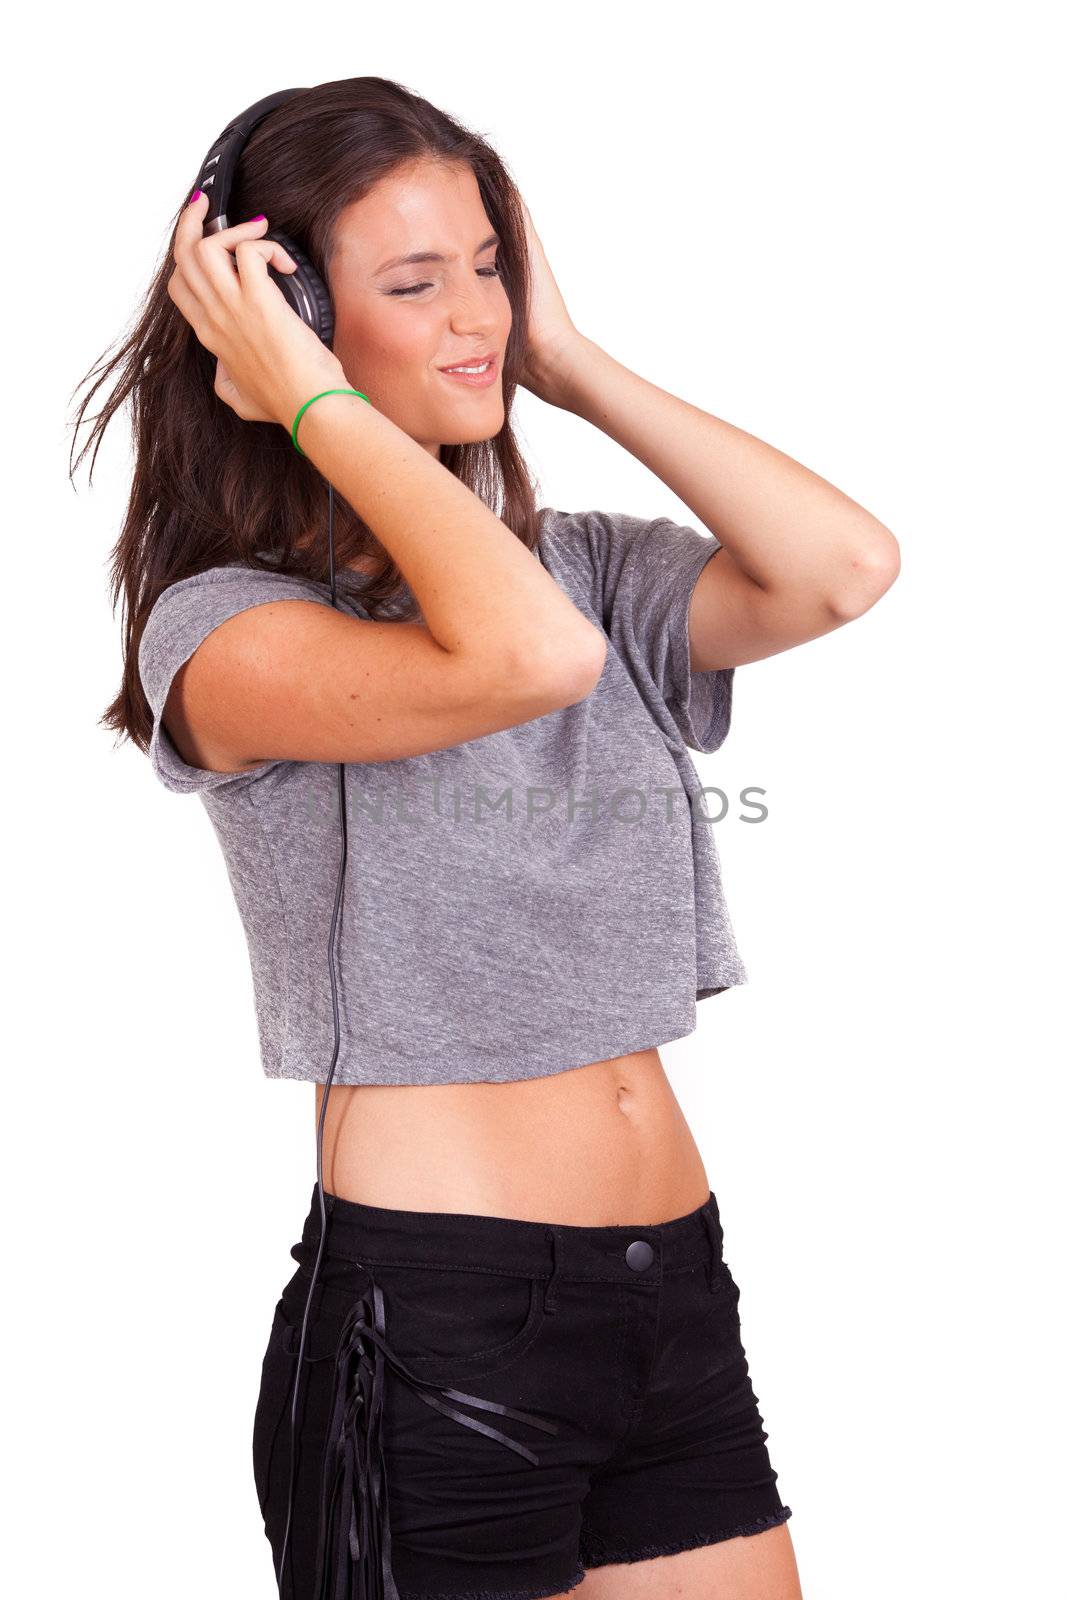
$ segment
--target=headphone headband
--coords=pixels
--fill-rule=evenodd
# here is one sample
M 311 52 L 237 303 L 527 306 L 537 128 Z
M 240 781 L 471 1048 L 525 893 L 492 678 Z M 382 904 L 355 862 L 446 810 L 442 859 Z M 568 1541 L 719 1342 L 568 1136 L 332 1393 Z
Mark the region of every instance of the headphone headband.
M 203 229 L 204 235 L 211 235 L 229 226 L 226 212 L 235 171 L 246 142 L 252 131 L 272 111 L 305 89 L 295 88 L 275 92 L 254 103 L 230 122 L 212 145 L 201 165 L 197 181 L 192 187 L 208 194 L 209 206 Z

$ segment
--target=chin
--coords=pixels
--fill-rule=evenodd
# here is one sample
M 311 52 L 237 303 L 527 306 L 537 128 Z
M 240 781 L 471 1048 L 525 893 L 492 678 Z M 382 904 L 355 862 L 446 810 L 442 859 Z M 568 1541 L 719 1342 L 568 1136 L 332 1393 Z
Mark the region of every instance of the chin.
M 466 432 L 458 436 L 446 437 L 441 444 L 441 448 L 460 445 L 470 445 L 478 443 L 488 442 L 495 438 L 501 430 L 499 428 L 491 432 L 482 430 Z
M 472 422 L 463 427 L 458 426 L 453 418 L 451 425 L 443 418 L 435 436 L 441 439 L 442 446 L 471 444 L 485 442 L 496 437 L 504 427 L 506 419 L 502 406 L 494 416 L 488 415 L 482 424 Z

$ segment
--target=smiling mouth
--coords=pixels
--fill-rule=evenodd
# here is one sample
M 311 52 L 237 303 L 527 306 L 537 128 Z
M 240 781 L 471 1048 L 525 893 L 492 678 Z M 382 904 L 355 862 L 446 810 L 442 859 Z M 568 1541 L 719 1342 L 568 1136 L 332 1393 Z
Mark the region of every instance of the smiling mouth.
M 445 377 L 472 387 L 487 387 L 494 383 L 497 375 L 497 358 L 495 354 L 479 362 L 460 363 L 452 367 L 438 369 Z

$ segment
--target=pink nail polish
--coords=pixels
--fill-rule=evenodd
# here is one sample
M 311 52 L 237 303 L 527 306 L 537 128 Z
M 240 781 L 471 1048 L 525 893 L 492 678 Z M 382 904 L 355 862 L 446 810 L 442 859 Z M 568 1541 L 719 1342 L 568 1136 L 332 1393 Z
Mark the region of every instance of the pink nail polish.
M 266 220 L 266 214 L 261 213 L 254 216 L 249 220 Z
M 194 203 L 201 197 L 202 191 L 198 188 L 191 194 L 187 203 L 190 204 Z

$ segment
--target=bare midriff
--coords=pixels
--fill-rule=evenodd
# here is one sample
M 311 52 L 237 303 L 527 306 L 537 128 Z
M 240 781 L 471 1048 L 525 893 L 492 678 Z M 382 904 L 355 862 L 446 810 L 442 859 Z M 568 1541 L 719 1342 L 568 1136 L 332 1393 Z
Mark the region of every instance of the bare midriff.
M 708 1199 L 709 1183 L 698 1148 L 668 1080 L 658 1050 L 652 1048 L 545 1076 L 505 1083 L 331 1086 L 323 1138 L 324 1191 L 363 1204 L 405 1210 L 457 1212 L 581 1226 L 650 1225 L 689 1213 Z M 325 1086 L 316 1085 L 314 1139 Z

